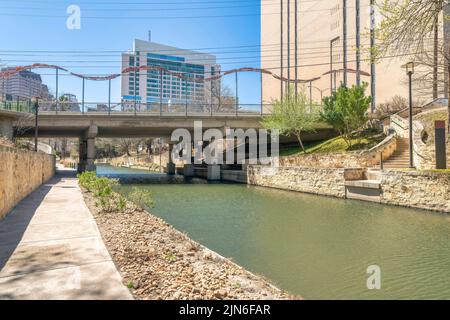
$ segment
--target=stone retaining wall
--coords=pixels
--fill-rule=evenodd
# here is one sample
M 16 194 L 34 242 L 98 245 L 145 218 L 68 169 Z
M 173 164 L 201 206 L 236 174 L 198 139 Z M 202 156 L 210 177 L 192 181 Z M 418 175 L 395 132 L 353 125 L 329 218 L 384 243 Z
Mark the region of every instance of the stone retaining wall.
M 425 172 L 388 170 L 383 170 L 380 175 L 381 179 L 381 190 L 378 202 L 386 204 L 450 213 L 450 173 L 429 171 Z M 260 166 L 248 166 L 247 171 L 248 184 L 314 194 L 346 198 L 345 183 L 347 181 L 368 179 L 366 169 L 332 169 L 289 167 L 281 167 L 277 169 Z
M 414 128 L 413 133 L 415 153 L 414 162 L 417 169 L 428 170 L 436 168 L 435 153 L 435 120 L 442 120 L 448 122 L 448 112 L 446 107 L 424 112 L 414 117 Z M 447 167 L 450 167 L 450 144 L 447 139 Z
M 4 218 L 9 211 L 20 201 L 42 184 L 49 180 L 55 174 L 55 157 L 51 155 L 18 150 L 14 148 L 0 146 L 0 219 Z
M 277 169 L 269 167 L 257 166 L 248 166 L 247 171 L 247 178 L 248 184 L 294 191 L 345 198 L 345 188 L 344 169 L 331 169 L 309 168 L 287 167 L 281 167 Z
M 450 174 L 441 172 L 414 172 L 387 170 L 382 173 L 381 183 L 382 187 L 381 201 L 382 203 L 437 211 L 450 213 Z

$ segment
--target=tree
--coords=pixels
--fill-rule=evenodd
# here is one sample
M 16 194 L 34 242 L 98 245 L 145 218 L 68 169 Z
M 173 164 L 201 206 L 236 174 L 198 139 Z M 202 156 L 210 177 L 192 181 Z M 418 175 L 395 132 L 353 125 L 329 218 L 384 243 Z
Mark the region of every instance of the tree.
M 416 61 L 425 59 L 430 71 L 431 75 L 433 97 L 438 98 L 438 85 L 439 43 L 439 17 L 443 10 L 446 1 L 442 0 L 384 0 L 380 6 L 380 12 L 383 17 L 380 27 L 377 31 L 380 42 L 378 46 L 379 52 L 383 54 L 396 53 L 404 54 L 409 52 Z M 433 46 L 433 50 L 429 49 Z M 432 55 L 428 54 L 432 51 Z
M 450 96 L 450 88 L 449 84 L 450 74 L 450 0 L 384 0 L 380 8 L 383 19 L 377 32 L 380 43 L 377 48 L 380 58 L 389 54 L 409 54 L 413 60 L 421 64 L 421 68 L 415 75 L 418 88 L 433 93 L 433 97 L 437 98 L 440 91 L 445 93 L 446 98 Z M 439 38 L 439 31 L 443 27 L 443 42 Z M 450 98 L 447 106 L 450 112 Z M 438 23 L 442 15 L 442 24 Z M 450 131 L 450 120 L 449 122 L 449 133 Z
M 291 87 L 286 94 L 283 100 L 274 100 L 272 103 L 272 113 L 263 119 L 262 124 L 264 128 L 269 130 L 278 129 L 280 134 L 289 135 L 294 135 L 297 139 L 302 150 L 306 153 L 302 140 L 302 133 L 315 131 L 316 124 L 319 118 L 317 112 L 313 111 L 314 107 L 309 105 L 309 100 L 304 92 L 300 92 L 296 97 L 294 91 Z
M 203 106 L 203 112 L 210 111 L 211 105 L 212 103 L 213 112 L 218 113 L 225 113 L 229 112 L 231 113 L 235 112 L 236 106 L 236 99 L 235 95 L 232 90 L 229 86 L 224 84 L 220 81 L 212 81 L 210 86 L 205 86 L 205 91 L 204 98 L 202 102 Z
M 67 111 L 69 109 L 68 106 L 68 101 L 69 101 L 67 97 L 63 95 L 61 95 L 58 100 L 59 100 L 60 110 L 63 111 Z
M 323 99 L 323 110 L 321 113 L 321 119 L 333 127 L 343 138 L 348 146 L 351 147 L 352 145 L 351 139 L 354 132 L 364 126 L 368 122 L 367 112 L 373 98 L 365 96 L 365 91 L 367 88 L 367 82 L 360 86 L 353 86 L 349 88 L 342 86 L 330 96 Z
M 118 148 L 119 146 L 119 151 L 127 155 L 127 156 L 131 156 L 131 149 L 135 141 L 135 140 L 128 138 L 121 138 L 120 140 L 119 138 Z

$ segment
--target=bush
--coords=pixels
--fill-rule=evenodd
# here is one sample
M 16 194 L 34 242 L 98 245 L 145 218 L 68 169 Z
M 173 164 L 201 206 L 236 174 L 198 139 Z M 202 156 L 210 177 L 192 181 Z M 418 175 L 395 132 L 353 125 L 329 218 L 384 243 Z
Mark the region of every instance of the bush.
M 126 200 L 122 196 L 118 195 L 114 192 L 114 186 L 118 185 L 118 180 L 101 177 L 97 177 L 95 172 L 85 172 L 77 175 L 79 183 L 82 187 L 91 192 L 96 200 L 96 206 L 101 207 L 103 211 L 109 212 L 120 211 L 124 210 L 126 206 Z
M 93 172 L 84 172 L 76 175 L 79 181 L 79 184 L 84 188 L 91 192 L 92 190 L 93 192 L 93 182 L 97 179 L 96 172 L 92 171 Z
M 323 110 L 321 113 L 321 118 L 339 132 L 349 147 L 353 146 L 351 138 L 354 132 L 362 128 L 368 121 L 367 113 L 372 100 L 371 97 L 365 97 L 365 91 L 368 85 L 365 83 L 360 86 L 353 86 L 349 88 L 342 86 L 329 97 L 325 97 L 323 100 Z
M 143 208 L 150 208 L 154 206 L 154 202 L 150 191 L 142 188 L 133 187 L 129 193 L 128 192 L 127 198 L 136 205 Z
M 302 134 L 306 132 L 314 132 L 319 118 L 317 113 L 315 110 L 317 104 L 311 105 L 305 93 L 300 91 L 296 96 L 293 89 L 290 88 L 282 100 L 274 100 L 272 103 L 272 110 L 271 114 L 263 119 L 262 124 L 263 127 L 268 130 L 278 129 L 279 133 L 287 136 L 294 135 L 297 139 L 302 150 L 306 152 L 302 139 Z

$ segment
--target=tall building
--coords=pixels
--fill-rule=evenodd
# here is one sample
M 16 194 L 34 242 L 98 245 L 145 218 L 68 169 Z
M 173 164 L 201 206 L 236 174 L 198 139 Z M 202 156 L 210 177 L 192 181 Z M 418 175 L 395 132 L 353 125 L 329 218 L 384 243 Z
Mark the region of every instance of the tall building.
M 1 79 L 0 86 L 0 96 L 7 100 L 27 100 L 32 99 L 36 97 L 42 97 L 48 94 L 48 90 L 47 86 L 43 85 L 42 82 L 41 76 L 38 74 L 27 70 L 23 70 L 6 79 Z M 2 71 L 14 69 L 15 68 L 3 68 Z
M 304 90 L 307 96 L 311 94 L 314 101 L 320 101 L 322 96 L 328 95 L 346 80 L 348 87 L 357 83 L 357 59 L 360 55 L 360 83 L 366 82 L 369 86 L 366 94 L 371 95 L 373 90 L 374 105 L 385 102 L 396 95 L 407 97 L 407 78 L 405 70 L 400 67 L 406 63 L 409 57 L 388 58 L 377 61 L 372 66 L 370 61 L 371 43 L 371 26 L 380 24 L 381 16 L 374 7 L 373 23 L 371 19 L 371 0 L 360 0 L 359 11 L 356 6 L 357 1 L 339 0 L 316 1 L 304 0 L 278 0 L 269 5 L 262 2 L 261 9 L 261 66 L 294 81 L 297 68 L 297 79 L 307 81 L 299 86 L 299 90 Z M 282 90 L 286 93 L 287 83 L 281 86 L 281 81 L 275 79 L 269 75 L 263 75 L 262 91 L 264 103 L 268 103 L 273 99 L 280 99 Z M 296 4 L 297 2 L 297 42 L 295 36 Z M 360 36 L 360 42 L 359 47 L 357 41 L 358 29 Z M 314 80 L 311 87 L 308 80 Z M 356 27 L 359 15 L 359 28 Z
M 213 81 L 211 87 L 211 81 L 201 81 L 201 80 L 220 73 L 220 66 L 216 64 L 216 57 L 212 55 L 168 46 L 148 41 L 134 40 L 133 52 L 122 53 L 122 65 L 123 69 L 136 66 L 150 66 L 161 67 L 172 72 L 183 75 L 184 77 L 200 79 L 200 81 L 185 80 L 167 72 L 161 72 L 157 70 L 143 70 L 137 73 L 132 72 L 122 76 L 122 101 L 125 107 L 129 109 L 134 108 L 135 100 L 139 108 L 150 108 L 157 105 L 161 102 L 165 105 L 173 106 L 189 104 L 202 105 L 209 105 L 213 96 L 214 87 L 220 88 L 220 80 Z

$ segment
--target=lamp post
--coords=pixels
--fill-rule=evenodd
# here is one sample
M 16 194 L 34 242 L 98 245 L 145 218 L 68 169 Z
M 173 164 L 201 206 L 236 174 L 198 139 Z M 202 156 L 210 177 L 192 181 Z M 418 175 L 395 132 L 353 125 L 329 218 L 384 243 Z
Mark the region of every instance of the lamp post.
M 402 66 L 402 68 L 406 69 L 406 72 L 408 76 L 409 86 L 409 140 L 410 162 L 410 168 L 414 168 L 413 149 L 413 106 L 412 85 L 412 77 L 414 73 L 414 69 L 416 64 L 413 62 L 408 62 L 408 63 Z
M 34 136 L 35 141 L 35 145 L 34 148 L 36 153 L 38 150 L 38 127 L 39 109 L 39 97 L 35 97 L 35 106 L 34 104 L 35 110 L 35 138 Z

